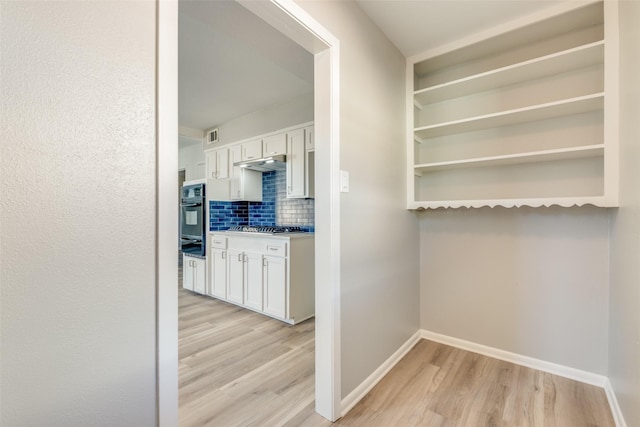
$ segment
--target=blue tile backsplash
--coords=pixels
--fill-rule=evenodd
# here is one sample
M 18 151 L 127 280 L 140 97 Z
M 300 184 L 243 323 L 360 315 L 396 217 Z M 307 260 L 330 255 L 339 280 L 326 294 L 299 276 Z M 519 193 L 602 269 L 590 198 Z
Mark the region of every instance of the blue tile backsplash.
M 297 226 L 306 231 L 314 231 L 314 218 L 315 208 L 314 199 L 286 199 L 286 171 L 263 172 L 262 176 L 263 196 L 263 202 L 248 202 L 244 201 L 234 202 L 210 201 L 209 207 L 210 211 L 210 231 L 216 231 L 225 230 L 233 226 L 249 225 L 262 226 Z

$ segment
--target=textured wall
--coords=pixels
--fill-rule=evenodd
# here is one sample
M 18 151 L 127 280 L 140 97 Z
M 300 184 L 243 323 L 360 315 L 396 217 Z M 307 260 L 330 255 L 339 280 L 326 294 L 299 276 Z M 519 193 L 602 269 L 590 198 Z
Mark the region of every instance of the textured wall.
M 640 40 L 640 1 L 621 1 L 619 5 L 620 9 L 620 42 L 621 48 L 620 87 L 621 91 L 620 116 L 620 180 L 621 185 L 620 200 L 620 207 L 613 215 L 611 227 L 611 277 L 609 359 L 609 376 L 628 426 L 640 426 L 640 263 L 640 192 L 638 186 L 640 182 L 640 128 L 637 121 L 640 116 L 640 57 L 638 51 L 638 40 Z
M 155 175 L 154 110 L 155 48 L 155 6 L 153 2 L 51 2 L 3 1 L 0 28 L 2 58 L 0 71 L 1 113 L 1 258 L 1 426 L 155 426 Z

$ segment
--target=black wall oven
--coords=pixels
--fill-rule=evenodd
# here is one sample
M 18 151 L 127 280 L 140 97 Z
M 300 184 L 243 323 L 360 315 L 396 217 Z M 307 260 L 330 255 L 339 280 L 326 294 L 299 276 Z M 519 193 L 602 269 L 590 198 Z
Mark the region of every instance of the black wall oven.
M 206 248 L 205 240 L 206 232 L 205 222 L 206 216 L 205 205 L 206 201 L 205 194 L 205 184 L 191 184 L 183 186 L 180 208 L 180 225 L 181 249 L 183 253 L 204 256 Z

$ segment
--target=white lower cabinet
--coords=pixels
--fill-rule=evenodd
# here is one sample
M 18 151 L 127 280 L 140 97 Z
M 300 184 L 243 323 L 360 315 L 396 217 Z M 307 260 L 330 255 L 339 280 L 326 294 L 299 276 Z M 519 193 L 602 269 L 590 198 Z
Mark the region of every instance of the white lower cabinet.
M 263 275 L 264 279 L 264 302 L 263 311 L 267 314 L 281 318 L 287 318 L 286 306 L 287 300 L 286 290 L 287 286 L 287 265 L 286 258 L 271 256 L 265 256 L 263 261 L 264 271 Z
M 235 250 L 229 250 L 228 271 L 229 272 L 227 284 L 227 300 L 231 302 L 238 303 L 257 310 L 262 310 L 262 255 L 258 253 L 247 252 Z
M 211 234 L 212 247 L 211 252 L 211 296 L 224 300 L 293 324 L 303 321 L 313 316 L 315 307 L 314 298 L 314 239 L 313 234 L 282 236 L 257 237 L 247 233 L 229 233 L 222 232 Z M 226 281 L 225 294 L 213 290 L 222 288 L 222 281 Z
M 227 251 L 219 248 L 212 248 L 209 253 L 210 265 L 210 284 L 209 295 L 221 298 L 226 300 L 227 294 L 226 286 L 227 280 Z
M 232 250 L 228 250 L 228 270 L 227 293 L 227 300 L 234 303 L 243 304 L 244 300 L 244 254 L 242 251 Z
M 194 257 L 183 254 L 183 288 L 195 292 L 202 294 L 205 294 L 206 284 L 206 260 L 201 258 Z

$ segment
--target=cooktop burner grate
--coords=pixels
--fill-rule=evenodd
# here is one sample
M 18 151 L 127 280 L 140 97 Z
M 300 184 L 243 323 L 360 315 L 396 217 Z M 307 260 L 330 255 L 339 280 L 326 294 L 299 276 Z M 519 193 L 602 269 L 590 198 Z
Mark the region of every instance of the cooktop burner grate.
M 233 226 L 228 229 L 228 231 L 234 231 L 256 233 L 267 233 L 272 234 L 281 233 L 304 232 L 300 227 L 292 226 Z

